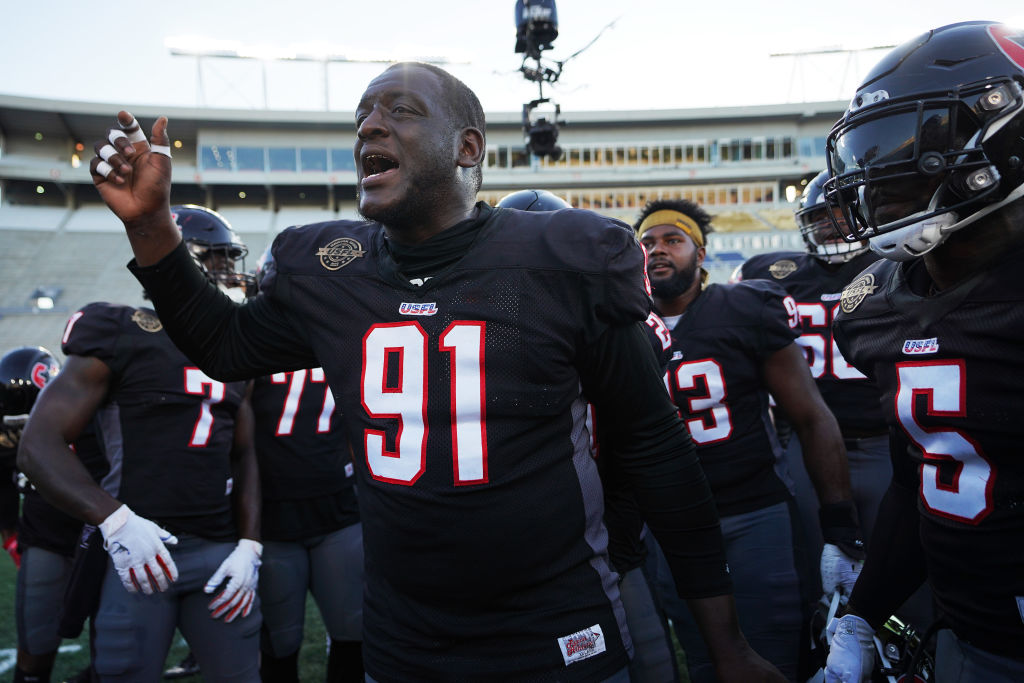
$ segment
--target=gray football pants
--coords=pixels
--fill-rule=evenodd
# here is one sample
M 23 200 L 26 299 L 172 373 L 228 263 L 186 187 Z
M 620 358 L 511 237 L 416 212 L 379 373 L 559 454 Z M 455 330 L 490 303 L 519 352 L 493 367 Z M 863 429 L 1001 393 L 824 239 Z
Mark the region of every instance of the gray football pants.
M 306 593 L 311 592 L 319 610 L 328 634 L 335 641 L 362 641 L 363 555 L 361 522 L 330 533 L 293 542 L 265 542 L 259 588 L 264 630 L 272 655 L 279 658 L 290 655 L 299 650 L 303 639 Z
M 788 680 L 795 681 L 797 677 L 799 638 L 802 618 L 798 581 L 794 560 L 789 509 L 787 503 L 779 503 L 762 509 L 720 518 L 740 628 L 753 649 L 779 669 Z M 685 652 L 690 678 L 694 683 L 711 683 L 717 680 L 708 651 L 685 601 L 679 598 L 663 553 L 651 537 L 649 547 L 657 567 L 654 580 L 666 612 L 673 624 L 675 632 Z
M 198 661 L 206 682 L 256 682 L 260 680 L 258 667 L 260 614 L 259 597 L 254 598 L 253 609 L 247 617 L 239 616 L 231 623 L 213 619 L 207 606 L 215 595 L 202 592 L 205 584 L 235 547 L 235 542 L 211 542 L 186 534 L 178 534 L 179 543 L 169 548 L 180 577 L 166 592 L 149 595 L 127 592 L 109 560 L 95 623 L 95 669 L 102 682 L 147 683 L 161 681 L 165 661 L 176 627 L 180 630 Z
M 17 573 L 15 615 L 19 648 L 31 655 L 41 655 L 54 652 L 58 649 L 61 639 L 58 634 L 60 612 L 73 562 L 72 558 L 37 547 L 27 547 L 22 555 L 21 567 Z
M 670 683 L 678 678 L 675 665 L 675 654 L 671 648 L 665 622 L 655 603 L 651 589 L 641 566 L 624 573 L 619 585 L 621 599 L 626 614 L 627 624 L 634 648 L 634 654 L 629 667 L 631 683 Z

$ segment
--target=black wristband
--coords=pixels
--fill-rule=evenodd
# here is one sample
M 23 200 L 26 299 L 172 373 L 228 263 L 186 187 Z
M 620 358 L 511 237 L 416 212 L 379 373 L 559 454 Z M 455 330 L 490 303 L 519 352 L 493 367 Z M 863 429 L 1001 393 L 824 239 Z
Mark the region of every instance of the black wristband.
M 851 500 L 841 502 L 822 505 L 819 511 L 819 521 L 824 542 L 835 545 L 847 555 L 856 560 L 864 560 L 864 546 L 856 510 Z

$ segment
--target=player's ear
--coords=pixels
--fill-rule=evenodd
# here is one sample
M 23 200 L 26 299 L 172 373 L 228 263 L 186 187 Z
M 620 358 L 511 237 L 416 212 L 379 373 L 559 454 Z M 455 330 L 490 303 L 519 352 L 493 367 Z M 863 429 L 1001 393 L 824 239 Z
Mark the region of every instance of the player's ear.
M 702 266 L 705 260 L 706 254 L 706 247 L 698 247 L 696 257 L 697 255 L 697 265 Z
M 472 127 L 466 127 L 461 130 L 458 151 L 458 166 L 465 168 L 471 168 L 482 164 L 485 151 L 484 137 L 482 133 L 479 129 Z

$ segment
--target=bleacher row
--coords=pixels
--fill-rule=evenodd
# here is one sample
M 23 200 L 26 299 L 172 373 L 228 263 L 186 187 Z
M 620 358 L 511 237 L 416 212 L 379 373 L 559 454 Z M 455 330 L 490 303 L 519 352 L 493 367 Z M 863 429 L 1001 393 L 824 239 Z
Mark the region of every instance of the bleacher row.
M 108 301 L 132 305 L 144 304 L 140 286 L 125 266 L 131 258 L 131 251 L 122 227 L 105 206 L 88 206 L 73 210 L 51 207 L 0 206 L 0 353 L 19 345 L 43 345 L 59 355 L 60 339 L 68 315 L 91 301 Z M 751 255 L 770 251 L 803 249 L 798 231 L 765 230 L 747 233 L 714 233 L 709 236 L 708 253 L 705 265 L 713 282 L 726 282 L 735 268 Z M 256 209 L 233 209 L 227 217 L 250 250 L 244 266 L 251 270 L 266 247 L 280 230 L 288 226 L 354 216 L 298 208 L 273 212 Z M 39 287 L 53 287 L 61 290 L 53 309 L 48 311 L 33 309 L 29 296 Z

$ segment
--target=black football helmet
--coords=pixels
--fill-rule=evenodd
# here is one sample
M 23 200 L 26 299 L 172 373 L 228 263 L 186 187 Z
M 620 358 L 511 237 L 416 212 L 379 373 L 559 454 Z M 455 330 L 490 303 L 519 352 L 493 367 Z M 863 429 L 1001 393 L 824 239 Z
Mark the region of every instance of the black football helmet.
M 40 391 L 60 370 L 60 365 L 51 352 L 42 347 L 24 346 L 10 350 L 0 358 L 0 412 L 2 416 L 0 427 L 0 452 L 5 451 L 9 452 L 16 448 L 22 429 Z
M 824 184 L 829 178 L 828 170 L 824 170 L 808 183 L 801 197 L 798 209 L 795 213 L 795 218 L 806 246 L 807 252 L 812 256 L 829 264 L 840 264 L 850 260 L 868 249 L 867 241 L 848 242 L 841 238 L 833 226 L 833 219 L 829 217 L 830 210 L 825 201 Z
M 554 211 L 572 207 L 567 201 L 546 190 L 538 190 L 528 189 L 510 193 L 499 200 L 496 206 L 502 208 L 510 208 L 528 211 Z
M 825 184 L 826 202 L 841 211 L 846 220 L 833 222 L 849 243 L 868 239 L 871 249 L 892 260 L 909 260 L 923 255 L 943 242 L 947 236 L 1024 195 L 1024 32 L 996 22 L 972 21 L 936 28 L 894 49 L 875 66 L 858 89 L 845 115 L 833 127 L 825 143 L 830 178 Z
M 182 233 L 182 237 L 193 256 L 201 266 L 209 279 L 235 301 L 241 301 L 256 293 L 256 281 L 253 275 L 244 272 L 244 260 L 249 251 L 223 216 L 212 210 L 196 205 L 177 205 L 171 207 L 172 217 Z

